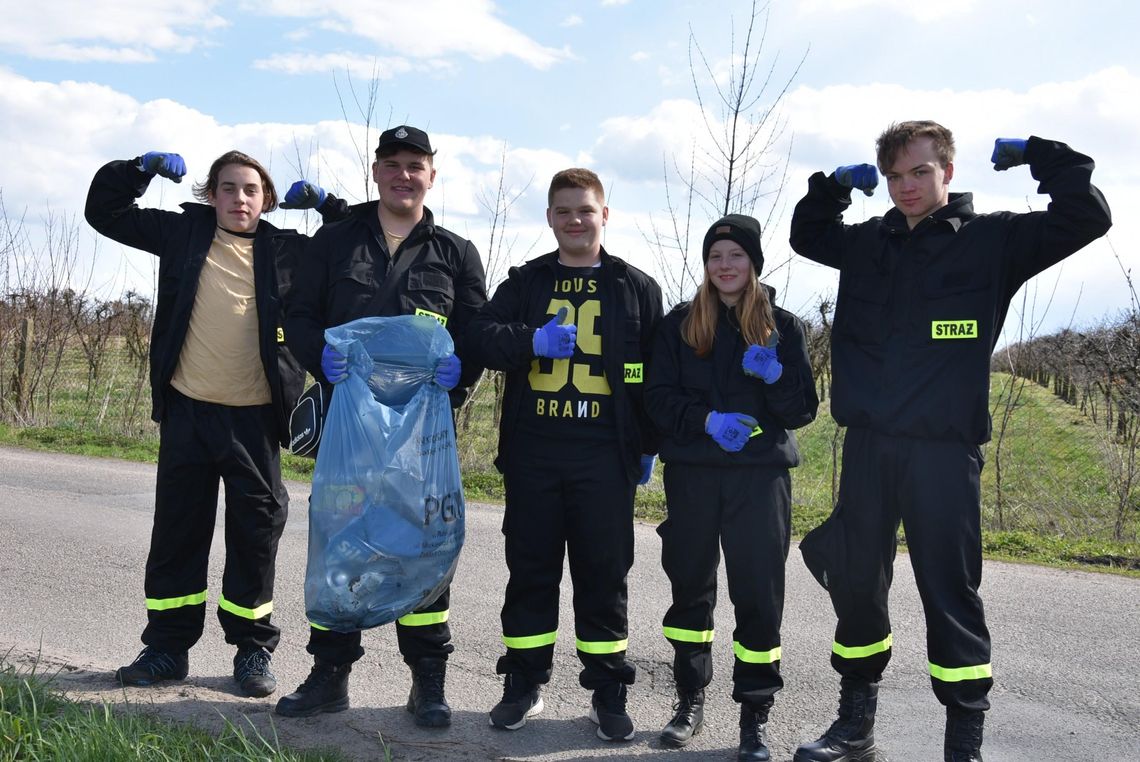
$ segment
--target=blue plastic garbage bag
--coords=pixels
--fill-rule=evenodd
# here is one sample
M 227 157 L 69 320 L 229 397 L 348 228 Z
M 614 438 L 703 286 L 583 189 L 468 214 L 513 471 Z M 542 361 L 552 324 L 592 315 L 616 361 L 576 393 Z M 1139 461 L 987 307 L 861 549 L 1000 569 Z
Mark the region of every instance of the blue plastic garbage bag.
M 433 381 L 436 362 L 454 350 L 447 330 L 429 316 L 407 316 L 363 318 L 325 331 L 325 340 L 348 357 L 349 377 L 334 387 L 313 478 L 309 515 L 309 548 L 305 587 L 307 615 L 311 623 L 336 631 L 351 631 L 384 625 L 435 599 L 452 579 L 465 536 L 465 508 L 448 393 Z

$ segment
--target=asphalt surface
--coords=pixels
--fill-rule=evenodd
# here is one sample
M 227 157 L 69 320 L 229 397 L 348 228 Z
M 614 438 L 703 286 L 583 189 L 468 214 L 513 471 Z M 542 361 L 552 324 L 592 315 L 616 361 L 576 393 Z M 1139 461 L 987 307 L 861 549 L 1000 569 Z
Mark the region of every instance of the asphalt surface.
M 553 680 L 544 692 L 546 710 L 519 732 L 496 731 L 487 725 L 487 712 L 502 694 L 493 666 L 502 650 L 498 614 L 505 582 L 500 506 L 467 505 L 467 542 L 453 587 L 451 621 L 456 651 L 449 662 L 447 694 L 455 715 L 450 730 L 416 729 L 404 708 L 410 678 L 397 653 L 393 627 L 365 634 L 366 655 L 350 677 L 351 710 L 297 721 L 272 715 L 275 699 L 298 686 L 312 664 L 304 649 L 307 635 L 302 590 L 307 543 L 306 484 L 291 484 L 291 517 L 280 548 L 274 615 L 284 634 L 273 663 L 281 688 L 267 700 L 238 696 L 231 677 L 233 648 L 225 644 L 214 614 L 223 555 L 218 531 L 211 564 L 210 605 L 205 634 L 192 653 L 189 680 L 152 689 L 120 689 L 109 673 L 135 656 L 145 619 L 142 579 L 153 506 L 154 466 L 0 447 L 0 654 L 9 666 L 56 674 L 57 683 L 76 698 L 129 706 L 210 728 L 220 728 L 225 719 L 302 748 L 335 747 L 351 759 L 382 759 L 386 747 L 395 759 L 632 759 L 651 755 L 713 760 L 734 759 L 738 711 L 730 699 L 732 611 L 723 593 L 715 647 L 716 665 L 704 730 L 685 751 L 664 750 L 656 736 L 672 714 L 671 650 L 661 634 L 660 620 L 669 602 L 668 583 L 659 565 L 659 541 L 651 525 L 637 525 L 635 566 L 630 577 L 630 656 L 640 671 L 628 703 L 638 734 L 624 745 L 599 741 L 587 716 L 589 695 L 578 686 L 568 575 L 562 591 L 561 628 Z M 985 760 L 1140 760 L 1140 580 L 987 561 L 982 589 L 994 643 L 995 688 L 986 727 Z M 774 760 L 790 760 L 796 744 L 815 738 L 834 718 L 838 681 L 828 662 L 835 617 L 794 547 L 787 563 L 788 583 L 783 639 L 785 689 L 778 695 L 768 728 Z M 941 760 L 943 712 L 929 689 L 921 612 L 907 556 L 900 553 L 891 603 L 895 655 L 882 684 L 876 735 L 885 760 Z

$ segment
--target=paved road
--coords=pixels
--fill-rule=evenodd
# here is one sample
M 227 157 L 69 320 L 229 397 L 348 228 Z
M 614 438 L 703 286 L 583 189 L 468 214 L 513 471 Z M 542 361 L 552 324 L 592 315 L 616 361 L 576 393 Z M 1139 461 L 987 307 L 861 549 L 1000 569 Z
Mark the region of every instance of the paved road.
M 660 618 L 668 603 L 668 584 L 658 565 L 659 543 L 651 525 L 637 526 L 637 561 L 630 580 L 631 655 L 640 670 L 629 704 L 638 732 L 632 743 L 617 745 L 597 741 L 587 716 L 588 696 L 578 685 L 567 586 L 563 589 L 562 624 L 554 680 L 545 693 L 546 712 L 521 731 L 507 734 L 487 727 L 486 713 L 502 693 L 493 666 L 500 652 L 498 612 L 505 581 L 498 506 L 469 505 L 468 541 L 453 588 L 452 626 L 457 651 L 449 663 L 448 696 L 456 715 L 450 731 L 416 729 L 403 707 L 410 679 L 397 654 L 392 627 L 366 634 L 367 655 L 352 674 L 350 711 L 302 720 L 279 719 L 270 712 L 275 698 L 256 700 L 237 696 L 230 675 L 232 653 L 211 613 L 205 636 L 192 653 L 190 680 L 156 689 L 117 689 L 108 672 L 134 656 L 145 619 L 140 584 L 151 523 L 154 468 L 140 464 L 0 448 L 0 650 L 10 664 L 27 665 L 39 656 L 41 668 L 60 669 L 59 682 L 77 697 L 145 707 L 166 716 L 218 728 L 222 716 L 303 747 L 337 747 L 353 759 L 380 759 L 385 743 L 396 759 L 632 759 L 652 755 L 714 760 L 733 759 L 737 739 L 736 708 L 730 701 L 731 621 L 727 606 L 721 616 L 706 731 L 684 752 L 662 750 L 656 735 L 671 714 L 671 651 L 660 633 Z M 983 592 L 994 637 L 995 691 L 986 730 L 986 760 L 1130 760 L 1140 758 L 1140 580 L 987 562 Z M 789 560 L 784 640 L 785 689 L 779 696 L 769 727 L 775 760 L 789 760 L 796 744 L 815 737 L 833 716 L 838 682 L 827 662 L 834 621 L 829 605 L 794 549 Z M 942 711 L 928 688 L 921 612 L 906 556 L 901 555 L 892 602 L 896 653 L 881 689 L 878 739 L 890 760 L 941 760 Z M 302 583 L 306 549 L 306 485 L 290 484 L 294 508 L 281 546 L 274 618 L 284 629 L 274 664 L 283 689 L 290 692 L 308 672 Z M 211 592 L 220 590 L 218 541 L 212 565 Z

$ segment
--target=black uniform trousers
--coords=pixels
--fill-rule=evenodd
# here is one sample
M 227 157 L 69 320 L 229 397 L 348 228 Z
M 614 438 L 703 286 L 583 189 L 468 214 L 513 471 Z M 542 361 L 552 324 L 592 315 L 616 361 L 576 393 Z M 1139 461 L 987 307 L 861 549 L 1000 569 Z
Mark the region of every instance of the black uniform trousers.
M 155 514 L 145 579 L 148 619 L 141 641 L 162 651 L 185 651 L 194 645 L 203 633 L 207 593 L 207 572 L 221 480 L 225 486 L 225 561 L 218 615 L 227 642 L 242 647 L 263 647 L 272 651 L 279 641 L 279 629 L 271 623 L 275 566 L 278 543 L 287 520 L 288 495 L 281 478 L 275 414 L 272 405 L 235 407 L 193 400 L 170 387 L 166 391 L 158 457 Z
M 662 542 L 662 564 L 672 587 L 672 603 L 663 620 L 665 635 L 674 648 L 674 678 L 679 689 L 690 691 L 707 687 L 713 676 L 712 647 L 720 551 L 723 547 L 729 595 L 735 612 L 733 700 L 758 706 L 771 705 L 775 693 L 783 686 L 780 670 L 781 644 L 780 635 L 785 589 L 785 565 L 790 543 L 791 489 L 788 469 L 748 465 L 735 468 L 666 463 L 663 476 L 669 515 L 657 530 Z
M 450 590 L 448 585 L 434 601 L 397 620 L 396 625 L 398 648 L 406 664 L 413 666 L 421 658 L 446 658 L 454 649 L 448 622 Z M 307 651 L 319 660 L 337 665 L 352 664 L 364 655 L 361 631 L 340 632 L 311 626 Z
M 877 683 L 891 656 L 892 635 L 887 603 L 899 523 L 903 523 L 909 555 L 925 613 L 928 662 L 934 693 L 943 705 L 972 710 L 989 709 L 987 694 L 992 686 L 991 643 L 978 590 L 981 581 L 980 478 L 983 460 L 979 446 L 950 440 L 928 440 L 882 435 L 866 429 L 848 428 L 845 437 L 837 512 L 843 528 L 848 575 L 842 586 L 832 588 L 831 596 L 838 620 L 831 662 L 842 676 Z
M 550 680 L 559 616 L 559 596 L 564 560 L 568 557 L 572 583 L 576 650 L 583 667 L 578 680 L 585 689 L 594 690 L 615 683 L 633 684 L 636 671 L 627 661 L 627 576 L 633 561 L 633 501 L 635 489 L 616 444 L 578 444 L 518 435 L 509 461 L 504 464 L 505 512 L 503 527 L 506 560 L 509 574 L 501 616 L 506 654 L 497 661 L 498 674 L 519 673 L 529 682 L 543 685 Z

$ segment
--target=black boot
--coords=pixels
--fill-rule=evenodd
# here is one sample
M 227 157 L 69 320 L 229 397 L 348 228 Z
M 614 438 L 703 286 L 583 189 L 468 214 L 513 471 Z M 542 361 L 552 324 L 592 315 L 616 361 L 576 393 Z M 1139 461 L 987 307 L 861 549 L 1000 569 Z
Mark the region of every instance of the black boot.
M 274 709 L 277 714 L 287 717 L 306 717 L 321 713 L 333 713 L 346 710 L 349 706 L 347 687 L 348 677 L 352 668 L 351 664 L 335 665 L 317 658 L 308 676 L 295 692 L 280 699 Z
M 674 747 L 684 747 L 692 737 L 700 732 L 703 722 L 703 710 L 705 699 L 704 689 L 688 690 L 677 688 L 678 699 L 674 706 L 675 715 L 661 732 L 660 739 L 663 744 Z
M 422 727 L 448 727 L 451 722 L 451 711 L 445 699 L 444 690 L 446 660 L 441 658 L 425 658 L 418 659 L 412 667 L 412 685 L 406 707 L 408 711 L 414 714 L 415 724 Z
M 770 758 L 770 753 L 766 743 L 766 725 L 770 706 L 764 706 L 742 703 L 740 715 L 740 741 L 737 758 L 738 762 L 768 762 Z
M 944 754 L 944 762 L 982 762 L 981 750 L 983 735 L 984 712 L 948 707 L 945 733 Z
M 873 733 L 874 721 L 877 704 L 878 684 L 843 678 L 841 684 L 838 717 L 821 737 L 813 743 L 801 745 L 794 754 L 794 762 L 871 762 L 877 757 Z

